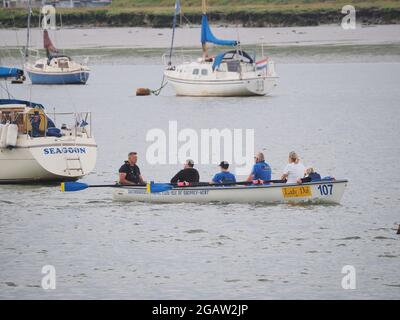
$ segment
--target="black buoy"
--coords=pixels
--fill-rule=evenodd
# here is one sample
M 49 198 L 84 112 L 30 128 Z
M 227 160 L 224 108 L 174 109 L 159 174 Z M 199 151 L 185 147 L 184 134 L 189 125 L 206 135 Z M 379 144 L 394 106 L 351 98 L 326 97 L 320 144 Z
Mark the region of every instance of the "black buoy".
M 399 224 L 397 232 L 397 234 L 400 234 L 400 224 Z

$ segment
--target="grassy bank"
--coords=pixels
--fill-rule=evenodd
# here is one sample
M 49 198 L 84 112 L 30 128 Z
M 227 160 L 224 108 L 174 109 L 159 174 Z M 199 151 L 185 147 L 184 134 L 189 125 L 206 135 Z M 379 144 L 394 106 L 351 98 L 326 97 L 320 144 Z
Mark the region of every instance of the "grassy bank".
M 385 24 L 400 23 L 400 1 L 387 0 L 371 1 L 353 1 L 275 0 L 210 0 L 208 4 L 208 12 L 213 24 L 232 24 L 250 27 L 288 26 L 301 26 L 340 23 L 343 16 L 340 9 L 347 4 L 353 4 L 357 11 L 357 22 L 367 24 Z M 157 27 L 171 27 L 174 0 L 113 0 L 112 6 L 104 8 L 92 8 L 58 9 L 57 12 L 62 14 L 62 26 L 134 26 Z M 26 19 L 27 13 L 25 9 L 0 9 L 0 27 L 26 27 Z M 181 0 L 182 12 L 184 16 L 183 23 L 199 24 L 201 17 L 200 0 Z M 37 26 L 39 22 L 39 10 L 33 10 L 32 25 Z

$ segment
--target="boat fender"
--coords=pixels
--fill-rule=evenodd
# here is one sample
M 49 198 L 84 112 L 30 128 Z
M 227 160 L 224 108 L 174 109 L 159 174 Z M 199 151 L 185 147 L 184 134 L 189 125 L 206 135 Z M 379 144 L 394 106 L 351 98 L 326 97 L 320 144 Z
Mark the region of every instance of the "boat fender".
M 18 133 L 18 126 L 15 124 L 10 124 L 7 131 L 6 146 L 7 147 L 15 147 L 17 143 Z
M 3 127 L 2 128 L 0 138 L 0 146 L 1 148 L 5 148 L 6 147 L 7 133 L 8 128 L 9 124 L 5 124 L 1 126 Z

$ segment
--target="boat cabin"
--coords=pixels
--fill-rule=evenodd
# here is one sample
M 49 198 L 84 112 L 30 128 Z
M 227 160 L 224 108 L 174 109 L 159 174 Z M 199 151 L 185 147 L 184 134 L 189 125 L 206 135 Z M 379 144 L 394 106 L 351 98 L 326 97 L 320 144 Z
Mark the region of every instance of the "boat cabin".
M 69 136 L 76 136 L 84 134 L 91 138 L 91 131 L 90 126 L 91 118 L 91 114 L 87 112 L 77 113 L 54 113 L 54 117 L 73 116 L 73 124 L 69 126 L 62 124 L 61 128 L 57 128 L 54 122 L 46 113 L 44 107 L 40 104 L 22 100 L 4 99 L 0 99 L 0 125 L 14 124 L 18 126 L 18 134 L 21 135 L 25 134 L 33 138 L 50 136 L 54 137 Z

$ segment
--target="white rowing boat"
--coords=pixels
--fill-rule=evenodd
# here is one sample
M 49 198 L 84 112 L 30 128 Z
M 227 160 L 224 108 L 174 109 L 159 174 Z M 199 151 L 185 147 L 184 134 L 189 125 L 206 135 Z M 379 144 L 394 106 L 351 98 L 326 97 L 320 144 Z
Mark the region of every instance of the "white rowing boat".
M 300 184 L 284 184 L 258 185 L 242 186 L 238 185 L 222 186 L 210 186 L 176 187 L 166 191 L 153 193 L 148 191 L 145 186 L 122 186 L 115 189 L 113 193 L 113 199 L 116 201 L 134 201 L 158 203 L 206 203 L 213 202 L 236 203 L 296 203 L 303 202 L 318 203 L 339 204 L 342 198 L 343 194 L 348 182 L 347 180 L 337 180 L 333 181 L 323 181 Z

